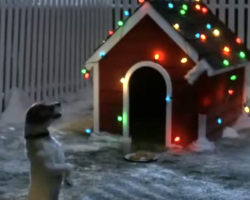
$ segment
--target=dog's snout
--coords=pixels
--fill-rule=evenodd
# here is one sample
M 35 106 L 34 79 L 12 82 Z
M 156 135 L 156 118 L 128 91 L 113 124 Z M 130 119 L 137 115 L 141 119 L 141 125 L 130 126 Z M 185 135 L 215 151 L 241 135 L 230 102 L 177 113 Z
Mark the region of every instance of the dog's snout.
M 53 104 L 57 107 L 61 107 L 61 103 L 59 102 L 55 102 L 55 104 Z

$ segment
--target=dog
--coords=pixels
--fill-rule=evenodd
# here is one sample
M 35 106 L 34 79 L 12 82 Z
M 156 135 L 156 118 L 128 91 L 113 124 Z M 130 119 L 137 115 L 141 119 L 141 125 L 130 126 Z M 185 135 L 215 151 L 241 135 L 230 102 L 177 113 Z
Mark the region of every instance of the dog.
M 65 158 L 64 153 L 59 142 L 54 138 L 50 134 L 48 128 L 52 122 L 58 119 L 62 116 L 61 111 L 61 107 L 60 103 L 56 102 L 51 104 L 37 103 L 32 105 L 28 110 L 26 114 L 25 123 L 24 135 L 26 142 L 26 155 L 29 160 L 30 164 L 30 183 L 29 187 L 28 200 L 58 200 L 59 198 L 60 190 L 63 182 L 68 185 L 72 185 L 72 178 L 73 166 L 70 164 L 65 162 Z

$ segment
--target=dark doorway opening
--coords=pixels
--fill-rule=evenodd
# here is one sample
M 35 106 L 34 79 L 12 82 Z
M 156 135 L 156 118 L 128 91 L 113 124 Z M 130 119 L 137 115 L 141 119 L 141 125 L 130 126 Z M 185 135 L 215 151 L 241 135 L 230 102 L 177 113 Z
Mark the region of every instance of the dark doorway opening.
M 165 145 L 165 134 L 166 112 L 166 86 L 165 81 L 162 75 L 156 70 L 150 67 L 145 66 L 135 71 L 130 78 L 129 83 L 129 129 L 131 138 L 133 143 L 141 143 L 145 142 L 147 143 Z

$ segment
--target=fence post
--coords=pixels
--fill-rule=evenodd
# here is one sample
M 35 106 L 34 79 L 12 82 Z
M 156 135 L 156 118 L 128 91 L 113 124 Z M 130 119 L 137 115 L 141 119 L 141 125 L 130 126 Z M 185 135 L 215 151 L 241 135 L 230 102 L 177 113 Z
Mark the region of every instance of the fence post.
M 71 0 L 71 10 L 70 8 L 71 16 L 71 23 L 70 21 L 71 27 L 71 35 L 70 50 L 71 48 L 70 55 L 70 66 L 73 66 L 71 67 L 70 68 L 70 92 L 76 92 L 75 89 L 76 80 L 75 75 L 76 71 L 75 58 L 76 51 L 75 53 L 76 35 L 75 36 L 76 23 L 76 0 Z
M 4 106 L 6 106 L 6 100 L 8 100 L 10 96 L 11 77 L 11 72 L 12 62 L 11 64 L 13 53 L 13 44 L 12 37 L 13 25 L 12 27 L 13 21 L 13 11 L 14 5 L 13 0 L 9 0 L 7 4 L 7 12 L 8 10 L 7 17 L 7 23 L 5 28 L 7 28 L 4 30 L 7 30 L 6 35 L 6 48 L 5 53 L 6 51 L 5 58 L 6 60 L 5 65 L 2 66 L 5 68 L 4 72 L 5 70 L 4 77 L 5 75 L 4 81 L 4 95 L 5 101 Z
M 0 7 L 1 13 L 0 22 L 1 20 L 0 27 L 0 116 L 3 108 L 3 101 L 4 97 L 3 90 L 4 82 L 3 73 L 5 57 L 5 43 L 6 37 L 5 33 L 6 27 L 6 4 L 5 0 L 0 0 L 1 5 Z
M 55 72 L 53 81 L 54 83 L 54 98 L 57 100 L 59 100 L 59 88 L 60 86 L 59 81 L 60 67 L 61 69 L 60 62 L 61 44 L 61 36 L 62 34 L 60 28 L 61 30 L 61 25 L 62 21 L 61 17 L 62 9 L 61 4 L 62 2 L 60 0 L 56 6 L 56 10 L 55 29 L 55 62 L 54 66 L 53 66 L 55 70 L 53 71 Z
M 81 30 L 81 12 L 81 8 L 82 4 L 80 0 L 77 0 L 76 13 L 76 48 L 75 46 L 76 52 L 76 57 L 75 55 L 76 60 L 75 65 L 76 63 L 76 75 L 75 73 L 76 81 L 76 91 L 78 91 L 81 86 L 81 67 L 80 57 L 84 55 L 79 54 L 81 53 L 81 43 L 82 39 L 80 30 Z
M 48 60 L 49 54 L 49 37 L 50 19 L 50 6 L 48 1 L 46 1 L 45 6 L 44 13 L 45 17 L 44 28 L 44 52 L 42 72 L 42 83 L 43 81 L 42 88 L 42 92 L 43 100 L 47 100 L 48 96 L 48 73 L 49 67 L 48 69 L 49 64 Z
M 53 92 L 55 87 L 54 82 L 54 71 L 55 67 L 54 63 L 55 57 L 55 20 L 55 15 L 56 11 L 55 4 L 55 0 L 52 0 L 50 6 L 50 14 L 51 12 L 50 19 L 50 26 L 49 39 L 50 37 L 49 43 L 49 47 L 48 51 L 49 51 L 48 76 L 48 81 L 49 85 L 47 86 L 46 90 L 48 90 L 48 98 L 51 99 L 53 98 Z
M 37 45 L 38 39 L 37 41 L 38 35 L 38 5 L 37 1 L 34 1 L 33 8 L 33 14 L 32 18 L 33 20 L 32 31 L 32 35 L 30 39 L 31 40 L 32 40 L 31 62 L 30 75 L 30 97 L 32 101 L 36 100 L 37 96 L 36 79 L 38 78 L 36 78 L 38 74 L 37 73 L 37 55 L 38 43 Z
M 60 77 L 59 81 L 60 93 L 60 99 L 62 99 L 64 94 L 65 82 L 65 65 L 66 67 L 65 61 L 65 57 L 66 57 L 65 53 L 65 49 L 66 33 L 66 19 L 67 21 L 66 14 L 66 9 L 65 0 L 62 0 L 61 3 L 60 9 L 61 9 L 62 16 L 61 21 L 62 23 L 60 31 L 61 33 L 61 40 L 60 57 Z
M 31 40 L 32 22 L 32 8 L 31 1 L 29 1 L 27 5 L 27 15 L 26 28 L 27 26 L 26 32 L 26 36 L 25 53 L 25 59 L 24 70 L 25 68 L 24 75 L 24 89 L 27 94 L 30 95 L 30 76 L 31 58 Z
M 43 56 L 44 52 L 44 15 L 45 10 L 44 8 L 45 0 L 41 0 L 39 11 L 39 17 L 38 26 L 39 24 L 38 31 L 38 49 L 37 66 L 37 72 L 36 89 L 36 95 L 37 93 L 36 99 L 37 101 L 41 101 L 42 99 L 42 89 L 41 87 L 42 83 L 42 79 L 43 71 L 42 71 L 44 64 Z
M 14 22 L 13 20 L 14 26 L 14 31 L 13 48 L 13 55 L 12 60 L 13 58 L 12 67 L 12 73 L 11 78 L 12 76 L 11 83 L 12 87 L 18 87 L 17 80 L 18 77 L 17 76 L 18 70 L 17 72 L 18 64 L 18 58 L 19 40 L 19 34 L 20 36 L 19 29 L 19 25 L 20 27 L 19 21 L 20 3 L 20 2 L 15 0 L 14 3 Z

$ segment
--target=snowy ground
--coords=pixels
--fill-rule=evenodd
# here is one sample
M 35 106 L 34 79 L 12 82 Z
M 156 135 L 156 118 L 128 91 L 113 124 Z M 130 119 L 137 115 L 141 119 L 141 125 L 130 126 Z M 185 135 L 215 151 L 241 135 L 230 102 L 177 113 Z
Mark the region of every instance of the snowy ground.
M 245 131 L 240 133 L 240 137 L 225 138 L 216 144 L 216 148 L 215 152 L 207 153 L 200 153 L 182 152 L 176 155 L 171 154 L 167 151 L 163 152 L 157 152 L 160 158 L 158 162 L 147 164 L 138 164 L 127 162 L 123 160 L 124 153 L 121 138 L 117 137 L 95 135 L 89 136 L 79 133 L 76 134 L 59 131 L 54 127 L 52 130 L 53 134 L 63 143 L 66 151 L 67 160 L 76 166 L 73 187 L 64 187 L 62 190 L 62 197 L 66 200 L 165 200 L 229 200 L 233 199 L 242 200 L 249 200 L 250 193 L 249 189 L 250 185 L 250 130 Z M 8 126 L 7 125 L 0 128 L 0 200 L 26 200 L 27 196 L 29 179 L 28 170 L 28 163 L 24 153 L 24 144 L 22 126 L 18 125 Z M 91 105 L 85 102 L 84 107 L 82 102 L 77 102 L 65 108 L 65 117 L 55 126 L 62 128 L 61 124 L 73 119 L 80 119 L 86 121 L 91 121 Z
M 119 138 L 107 139 L 105 142 L 105 136 L 100 140 L 88 138 L 78 134 L 70 134 L 56 133 L 57 138 L 63 142 L 66 150 L 67 160 L 76 166 L 74 181 L 75 186 L 71 188 L 64 187 L 62 191 L 65 200 L 128 200 L 164 200 L 168 199 L 177 200 L 227 200 L 231 199 L 244 200 L 249 199 L 250 193 L 249 189 L 250 185 L 250 134 L 244 132 L 239 139 L 227 139 L 217 144 L 216 152 L 196 154 L 187 152 L 179 155 L 173 155 L 167 152 L 159 153 L 160 159 L 158 162 L 149 164 L 136 164 L 127 162 L 123 160 L 123 152 Z M 24 155 L 24 148 L 21 128 L 7 127 L 1 129 L 0 140 L 0 200 L 25 200 L 27 196 L 28 182 L 28 162 Z

